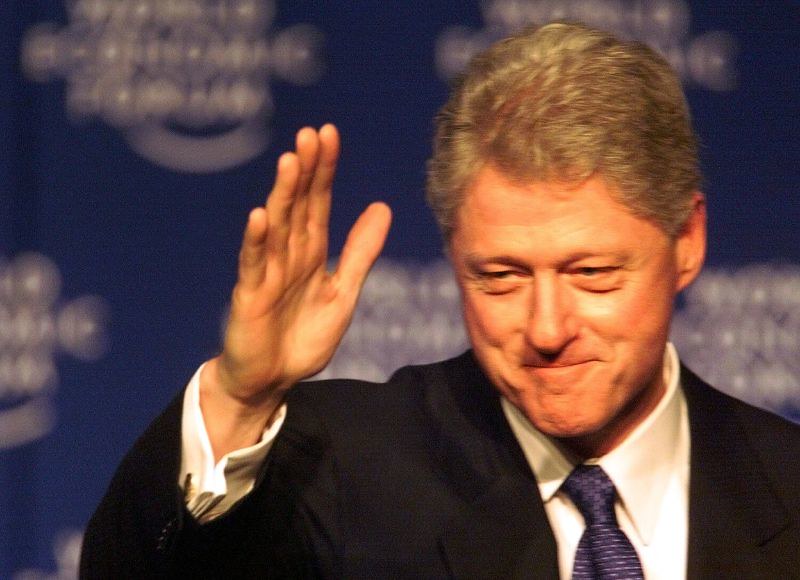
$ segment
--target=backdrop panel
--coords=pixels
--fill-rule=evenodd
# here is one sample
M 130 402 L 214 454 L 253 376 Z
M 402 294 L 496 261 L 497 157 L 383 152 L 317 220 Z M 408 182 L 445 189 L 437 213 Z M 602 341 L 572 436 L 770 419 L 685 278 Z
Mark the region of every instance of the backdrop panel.
M 682 300 L 673 334 L 683 356 L 705 377 L 735 394 L 800 421 L 798 343 L 800 339 L 800 202 L 798 195 L 800 10 L 794 1 L 713 2 L 674 0 L 443 0 L 436 2 L 217 0 L 8 0 L 0 4 L 0 136 L 0 578 L 74 577 L 81 532 L 123 453 L 152 418 L 182 388 L 197 366 L 217 350 L 242 227 L 249 209 L 264 200 L 279 152 L 291 146 L 297 128 L 332 121 L 340 127 L 344 144 L 332 224 L 333 249 L 339 248 L 352 221 L 371 200 L 382 199 L 392 206 L 396 218 L 382 260 L 371 277 L 352 327 L 326 375 L 382 377 L 397 365 L 447 356 L 465 347 L 455 287 L 440 250 L 441 242 L 423 199 L 425 159 L 429 156 L 433 116 L 446 97 L 450 80 L 477 49 L 527 23 L 572 17 L 648 41 L 663 51 L 682 73 L 701 140 L 710 218 L 708 270 Z

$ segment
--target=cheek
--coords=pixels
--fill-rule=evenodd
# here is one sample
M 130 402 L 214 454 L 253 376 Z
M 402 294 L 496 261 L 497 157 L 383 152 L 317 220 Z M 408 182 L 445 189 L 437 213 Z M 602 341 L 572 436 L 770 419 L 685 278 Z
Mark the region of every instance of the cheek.
M 496 332 L 491 323 L 491 316 L 487 315 L 486 308 L 482 305 L 480 301 L 473 298 L 465 291 L 462 295 L 462 303 L 463 317 L 468 334 L 473 345 L 494 342 L 492 335 Z
M 662 281 L 657 280 L 650 284 L 643 284 L 639 287 L 633 285 L 614 295 L 599 295 L 583 302 L 582 309 L 582 319 L 590 322 L 598 332 L 606 337 L 635 342 L 646 342 L 651 339 L 664 336 L 668 330 L 672 307 L 673 295 Z
M 514 332 L 516 325 L 515 321 L 516 317 L 514 313 L 516 309 L 510 304 L 495 297 L 486 296 L 481 294 L 473 294 L 468 291 L 463 291 L 462 299 L 464 319 L 467 330 L 473 345 L 502 346 Z

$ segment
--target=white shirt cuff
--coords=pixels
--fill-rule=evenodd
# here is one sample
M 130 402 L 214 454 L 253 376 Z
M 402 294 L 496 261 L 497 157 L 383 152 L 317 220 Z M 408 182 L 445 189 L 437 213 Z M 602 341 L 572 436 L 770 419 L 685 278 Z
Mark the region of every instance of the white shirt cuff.
M 182 441 L 181 466 L 178 484 L 183 488 L 187 508 L 192 515 L 202 523 L 226 513 L 232 505 L 252 491 L 260 467 L 267 455 L 284 421 L 286 414 L 286 404 L 279 408 L 271 425 L 265 429 L 259 442 L 254 445 L 227 453 L 215 466 L 213 452 L 203 418 L 199 400 L 200 375 L 204 365 L 199 368 L 190 381 L 184 394 L 182 421 Z

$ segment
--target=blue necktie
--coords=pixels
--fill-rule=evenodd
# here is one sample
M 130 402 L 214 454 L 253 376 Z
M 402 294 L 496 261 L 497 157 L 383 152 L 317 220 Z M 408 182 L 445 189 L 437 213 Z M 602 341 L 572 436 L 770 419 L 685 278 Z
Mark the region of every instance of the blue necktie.
M 613 483 L 600 466 L 594 465 L 580 465 L 575 468 L 562 485 L 562 489 L 568 494 L 585 519 L 586 528 L 579 541 L 573 569 L 572 580 L 642 580 L 644 576 L 637 554 L 629 539 L 619 527 L 614 509 L 616 491 Z

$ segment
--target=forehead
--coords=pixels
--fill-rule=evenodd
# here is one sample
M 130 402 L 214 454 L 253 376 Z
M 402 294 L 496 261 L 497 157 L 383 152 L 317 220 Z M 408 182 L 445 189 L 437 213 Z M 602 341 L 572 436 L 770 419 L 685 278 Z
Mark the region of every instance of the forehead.
M 593 176 L 577 185 L 555 181 L 520 183 L 507 178 L 490 164 L 480 170 L 466 191 L 454 223 L 453 242 L 473 244 L 488 248 L 495 246 L 526 246 L 542 252 L 549 249 L 570 248 L 575 251 L 612 246 L 619 248 L 640 246 L 667 237 L 660 228 L 652 222 L 636 215 L 618 200 L 614 188 L 600 176 Z

